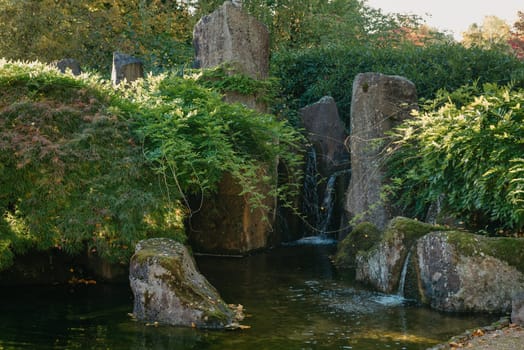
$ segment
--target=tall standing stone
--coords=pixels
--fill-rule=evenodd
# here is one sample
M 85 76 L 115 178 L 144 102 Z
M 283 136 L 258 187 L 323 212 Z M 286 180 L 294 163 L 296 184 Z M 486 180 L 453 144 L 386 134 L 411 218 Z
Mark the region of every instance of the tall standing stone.
M 194 28 L 193 37 L 193 42 L 195 50 L 195 64 L 197 68 L 208 68 L 215 67 L 226 62 L 233 63 L 243 73 L 255 79 L 264 79 L 268 77 L 269 67 L 269 33 L 267 27 L 256 19 L 242 11 L 241 6 L 236 6 L 230 1 L 226 1 L 217 10 L 199 20 Z
M 410 81 L 402 77 L 385 75 L 377 73 L 363 73 L 357 75 L 354 81 L 351 110 L 351 121 L 350 144 L 352 177 L 346 196 L 345 209 L 351 217 L 356 218 L 360 221 L 369 221 L 379 228 L 384 229 L 388 221 L 393 215 L 388 204 L 381 199 L 381 191 L 383 186 L 387 181 L 384 176 L 385 170 L 383 164 L 385 150 L 391 141 L 387 133 L 393 128 L 409 117 L 412 109 L 417 108 L 417 97 L 415 85 Z
M 274 198 L 268 198 L 263 208 L 252 209 L 249 203 L 249 194 L 241 195 L 242 189 L 230 174 L 225 174 L 218 186 L 217 194 L 210 196 L 204 200 L 201 209 L 192 216 L 189 228 L 189 239 L 194 249 L 201 252 L 228 254 L 243 254 L 250 251 L 267 247 L 269 243 L 274 219 L 273 211 L 276 205 Z M 266 26 L 242 11 L 239 1 L 227 1 L 215 11 L 199 20 L 194 29 L 195 66 L 201 68 L 212 68 L 226 63 L 233 69 L 233 73 L 241 73 L 255 79 L 263 79 L 268 77 L 269 65 L 269 33 Z M 226 93 L 225 102 L 239 102 L 250 108 L 265 112 L 266 107 L 257 103 L 255 96 Z M 271 189 L 268 185 L 260 183 L 260 193 L 269 193 Z M 269 174 L 259 174 L 261 178 Z
M 131 82 L 140 78 L 143 78 L 144 76 L 143 64 L 141 60 L 132 56 L 125 54 L 114 52 L 113 55 L 113 59 L 112 72 L 111 79 L 114 85 L 118 85 L 120 82 L 124 81 Z

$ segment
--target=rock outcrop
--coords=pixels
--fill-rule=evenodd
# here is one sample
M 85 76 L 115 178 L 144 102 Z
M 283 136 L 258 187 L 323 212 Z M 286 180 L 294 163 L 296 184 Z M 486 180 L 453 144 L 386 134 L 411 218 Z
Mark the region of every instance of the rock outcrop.
M 510 312 L 513 297 L 518 293 L 524 291 L 524 268 L 520 260 L 524 254 L 524 241 L 512 238 L 491 238 L 475 235 L 465 232 L 449 231 L 451 232 L 434 232 L 424 237 L 417 242 L 416 251 L 416 266 L 419 278 L 419 294 L 423 302 L 438 310 L 453 312 Z
M 344 124 L 340 120 L 337 107 L 334 99 L 329 96 L 325 96 L 315 103 L 300 109 L 300 116 L 304 127 L 307 133 L 306 135 L 309 142 L 315 147 L 316 151 L 318 165 L 317 167 L 323 177 L 327 177 L 334 171 L 347 168 L 349 167 L 349 152 L 344 143 L 347 137 Z
M 393 215 L 388 204 L 381 199 L 382 188 L 385 183 L 383 161 L 384 151 L 391 141 L 387 133 L 391 129 L 410 116 L 411 110 L 417 109 L 417 95 L 415 85 L 410 81 L 400 76 L 391 76 L 375 73 L 357 74 L 353 84 L 353 93 L 351 107 L 351 124 L 350 145 L 352 174 L 350 184 L 346 194 L 345 209 L 348 213 L 349 217 L 356 218 L 360 221 L 369 221 L 382 230 Z
M 356 256 L 356 279 L 367 284 L 384 293 L 395 293 L 398 291 L 402 268 L 410 250 L 414 246 L 417 239 L 437 229 L 435 226 L 417 221 L 401 217 L 395 217 L 389 224 L 380 241 L 367 251 L 359 251 Z
M 362 241 L 362 233 L 353 234 L 353 241 L 341 243 L 334 262 L 342 262 L 336 266 L 352 268 L 351 263 L 355 262 L 356 279 L 384 293 L 398 293 L 412 299 L 416 299 L 437 310 L 449 312 L 481 312 L 502 313 L 511 311 L 513 302 L 513 310 L 518 309 L 519 297 L 524 291 L 524 239 L 504 237 L 485 237 L 462 231 L 445 230 L 440 227 L 400 217 L 392 220 L 377 242 L 366 251 L 361 247 L 371 246 L 370 242 Z M 374 232 L 368 227 L 370 223 L 363 223 L 355 228 L 364 232 Z M 353 261 L 349 256 L 360 244 L 360 248 Z M 514 311 L 516 319 L 521 311 Z M 367 225 L 364 231 L 361 225 Z
M 269 196 L 265 202 L 266 208 L 252 208 L 249 202 L 249 194 L 239 196 L 242 190 L 239 184 L 234 181 L 230 174 L 225 174 L 222 180 L 219 184 L 217 193 L 206 198 L 200 211 L 193 215 L 189 227 L 189 238 L 191 246 L 197 251 L 203 253 L 231 255 L 243 255 L 249 252 L 267 247 L 270 242 L 272 232 L 270 211 L 266 209 L 274 206 L 273 199 Z
M 141 60 L 132 56 L 126 54 L 115 52 L 113 55 L 113 59 L 111 79 L 114 85 L 119 85 L 122 81 L 131 82 L 144 77 L 143 64 Z
M 185 246 L 173 240 L 162 238 L 154 238 L 139 242 L 130 263 L 130 283 L 134 296 L 134 308 L 133 313 L 137 320 L 153 323 L 181 326 L 218 329 L 227 327 L 237 321 L 235 313 L 220 297 L 215 288 L 197 271 L 194 260 L 189 254 Z

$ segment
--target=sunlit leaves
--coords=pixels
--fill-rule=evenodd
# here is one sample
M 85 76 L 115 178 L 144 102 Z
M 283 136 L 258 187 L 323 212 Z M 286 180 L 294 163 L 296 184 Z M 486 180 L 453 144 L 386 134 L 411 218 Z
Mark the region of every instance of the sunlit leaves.
M 428 109 L 403 125 L 398 131 L 400 139 L 397 144 L 398 148 L 390 157 L 391 174 L 400 185 L 397 189 L 398 204 L 403 205 L 406 210 L 410 208 L 423 217 L 428 205 L 442 196 L 447 213 L 460 219 L 477 228 L 498 228 L 520 230 L 524 225 L 524 169 L 522 156 L 524 152 L 524 112 L 520 107 L 524 101 L 524 91 L 487 83 L 482 90 L 476 86 L 467 86 L 449 95 L 448 102 L 436 109 Z M 453 103 L 458 95 L 461 105 Z M 440 104 L 434 102 L 427 105 L 433 107 Z

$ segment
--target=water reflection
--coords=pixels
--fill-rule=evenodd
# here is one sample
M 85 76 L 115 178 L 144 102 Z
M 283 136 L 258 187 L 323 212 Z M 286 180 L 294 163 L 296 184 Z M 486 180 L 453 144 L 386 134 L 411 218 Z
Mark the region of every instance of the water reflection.
M 250 316 L 244 322 L 253 327 L 249 330 L 233 332 L 201 331 L 191 329 L 168 327 L 149 327 L 133 321 L 127 314 L 132 311 L 131 294 L 127 286 L 91 286 L 74 289 L 64 288 L 1 289 L 0 294 L 0 349 L 211 349 L 398 349 L 424 349 L 466 329 L 492 322 L 490 317 L 461 317 L 438 313 L 398 297 L 369 292 L 353 282 L 351 278 L 339 275 L 332 267 L 328 257 L 334 250 L 334 245 L 284 247 L 242 259 L 229 259 L 210 257 L 196 257 L 199 268 L 217 288 L 227 302 L 243 304 Z

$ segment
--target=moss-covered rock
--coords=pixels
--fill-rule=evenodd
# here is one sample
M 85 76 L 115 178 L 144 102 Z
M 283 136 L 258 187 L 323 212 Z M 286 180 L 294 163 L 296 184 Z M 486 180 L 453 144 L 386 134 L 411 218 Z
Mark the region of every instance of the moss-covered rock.
M 381 240 L 367 251 L 361 251 L 357 253 L 356 260 L 356 279 L 372 286 L 378 290 L 385 293 L 392 293 L 398 290 L 401 273 L 404 262 L 410 250 L 418 239 L 432 231 L 436 231 L 443 228 L 403 217 L 396 217 L 390 221 L 385 231 Z
M 134 303 L 134 315 L 138 320 L 171 325 L 204 328 L 225 328 L 238 323 L 237 314 L 221 298 L 216 289 L 197 271 L 194 260 L 187 250 L 185 246 L 171 239 L 159 238 L 154 238 L 138 242 L 135 253 L 131 259 L 130 270 L 130 283 L 135 298 Z
M 454 312 L 490 312 L 499 313 L 511 311 L 512 298 L 518 293 L 524 291 L 524 239 L 518 238 L 493 238 L 475 235 L 467 232 L 451 231 L 449 232 L 434 232 L 427 235 L 417 242 L 416 251 L 416 264 L 420 297 L 423 302 L 438 310 Z
M 374 225 L 368 222 L 362 222 L 355 227 L 343 240 L 339 242 L 334 260 L 334 264 L 339 268 L 355 268 L 356 254 L 360 251 L 364 252 L 368 250 L 378 242 L 382 236 L 382 232 Z

